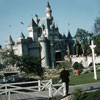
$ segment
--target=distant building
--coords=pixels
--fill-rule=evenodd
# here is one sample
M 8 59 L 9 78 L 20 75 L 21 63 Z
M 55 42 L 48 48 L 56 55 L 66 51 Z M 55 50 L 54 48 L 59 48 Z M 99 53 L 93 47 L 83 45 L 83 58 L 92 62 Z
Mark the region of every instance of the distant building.
M 18 39 L 19 40 L 13 41 L 13 40 L 10 34 L 9 40 L 6 44 L 6 49 L 13 49 L 15 54 L 19 55 L 20 56 L 25 54 L 34 56 L 43 59 L 41 63 L 42 67 L 49 68 L 54 68 L 56 65 L 56 61 L 60 61 L 63 60 L 65 55 L 72 55 L 74 54 L 73 47 L 74 42 L 72 37 L 70 33 L 70 31 L 68 31 L 68 36 L 67 38 L 64 34 L 62 37 L 62 35 L 59 31 L 59 29 L 57 25 L 55 25 L 52 14 L 52 10 L 50 6 L 49 2 L 47 2 L 46 13 L 46 17 L 38 19 L 38 14 L 37 16 L 36 14 L 34 19 L 31 19 L 29 26 L 28 24 L 29 37 L 25 38 L 24 34 L 22 32 L 21 35 Z

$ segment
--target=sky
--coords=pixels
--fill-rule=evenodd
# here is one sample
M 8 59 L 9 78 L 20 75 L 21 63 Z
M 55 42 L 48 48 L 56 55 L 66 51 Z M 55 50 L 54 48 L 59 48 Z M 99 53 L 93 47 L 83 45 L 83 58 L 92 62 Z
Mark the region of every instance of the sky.
M 33 20 L 36 13 L 37 14 L 39 18 L 45 17 L 46 15 L 46 10 L 47 0 L 0 0 L 0 43 L 4 48 L 5 46 L 5 42 L 8 41 L 9 37 L 9 35 L 11 35 L 13 40 L 17 40 L 21 33 L 22 31 L 27 39 L 28 36 L 28 32 L 27 27 L 33 17 Z M 100 0 L 48 0 L 50 4 L 52 11 L 52 15 L 54 18 L 55 24 L 58 25 L 60 33 L 63 34 L 65 34 L 67 36 L 68 30 L 69 28 L 73 37 L 75 35 L 77 28 L 81 28 L 86 30 L 90 32 L 93 32 L 93 26 L 96 18 L 100 16 Z M 23 22 L 24 23 L 23 25 L 19 22 Z M 68 23 L 70 23 L 70 25 L 68 28 Z

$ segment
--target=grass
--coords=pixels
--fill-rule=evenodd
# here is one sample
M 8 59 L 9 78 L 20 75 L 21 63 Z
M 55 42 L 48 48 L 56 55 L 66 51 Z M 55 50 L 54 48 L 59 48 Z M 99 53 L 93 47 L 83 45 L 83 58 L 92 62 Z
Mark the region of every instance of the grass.
M 93 83 L 100 82 L 100 72 L 97 72 L 97 80 L 94 80 L 94 73 L 93 72 L 89 72 L 91 73 L 81 74 L 79 76 L 73 75 L 75 74 L 70 73 L 70 78 L 69 76 L 70 80 L 70 83 L 68 84 L 73 85 L 77 85 L 84 84 Z M 52 78 L 53 79 L 53 83 L 56 84 L 62 83 L 59 81 L 62 80 L 58 77 L 54 78 L 56 77 Z
M 100 72 L 97 72 L 97 80 L 94 80 L 94 73 L 92 72 L 90 73 L 82 74 L 78 76 L 74 75 L 71 74 L 70 77 L 70 85 L 74 85 L 85 84 L 91 83 L 100 82 Z
M 70 78 L 69 76 L 70 80 L 70 85 L 77 85 L 84 84 L 93 83 L 100 82 L 100 72 L 97 72 L 97 80 L 94 80 L 94 73 L 93 72 L 89 72 L 91 73 L 81 74 L 78 76 L 77 76 L 72 73 L 70 73 Z M 54 73 L 56 74 L 51 77 L 47 78 L 48 79 L 52 79 L 54 84 L 58 84 L 61 83 L 60 80 L 59 76 L 57 77 L 52 77 L 58 75 L 61 73 L 56 73 L 58 74 Z M 35 75 L 34 74 L 30 74 L 26 76 L 28 77 L 33 76 L 35 79 Z

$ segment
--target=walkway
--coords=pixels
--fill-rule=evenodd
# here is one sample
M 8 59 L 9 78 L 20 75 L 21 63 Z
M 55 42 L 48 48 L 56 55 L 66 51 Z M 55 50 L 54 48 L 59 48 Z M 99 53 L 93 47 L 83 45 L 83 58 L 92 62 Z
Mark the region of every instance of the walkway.
M 4 84 L 0 84 L 0 100 L 47 100 L 49 98 L 56 97 L 60 97 L 58 96 L 62 97 L 65 96 L 66 91 L 64 90 L 66 90 L 65 87 L 65 83 L 61 84 L 52 84 L 52 80 L 37 80 L 39 81 L 26 82 L 16 83 Z
M 14 87 L 15 91 L 14 89 L 10 94 L 9 96 L 9 92 L 8 92 L 4 94 L 4 92 L 1 96 L 0 94 L 0 100 L 48 100 L 48 99 L 51 94 L 48 92 L 50 92 L 46 87 L 47 86 L 49 85 L 50 81 L 47 82 L 49 82 L 48 85 L 46 85 L 47 83 L 43 86 L 45 86 L 45 89 L 45 91 L 42 91 L 43 87 L 42 86 L 41 91 L 33 92 L 28 91 L 30 90 L 33 88 L 27 88 L 29 89 L 25 88 L 23 88 L 28 90 L 25 92 L 20 91 L 18 90 L 20 89 L 21 90 L 21 88 L 16 87 L 16 90 L 15 88 L 15 84 Z M 74 88 L 82 88 L 84 92 L 85 91 L 88 91 L 88 87 L 90 86 L 94 87 L 94 91 L 96 89 L 100 89 L 100 82 L 96 82 L 98 83 L 93 83 L 81 85 L 71 86 L 69 88 L 69 94 L 71 94 L 74 90 Z M 55 91 L 55 89 L 52 89 L 52 95 L 55 95 L 52 97 L 57 98 L 59 98 L 55 100 L 62 100 L 60 99 L 64 96 L 62 96 L 63 92 L 63 88 L 60 88 L 63 86 L 59 86 L 57 90 L 57 87 Z M 55 86 L 51 87 L 54 88 L 54 87 Z M 0 90 L 1 92 L 2 90 L 3 89 Z
M 82 88 L 83 91 L 89 91 L 88 87 L 90 86 L 94 88 L 92 89 L 95 90 L 100 89 L 100 82 L 95 82 L 97 83 L 92 83 L 79 85 L 71 86 L 69 88 L 69 94 L 71 94 L 74 90 L 74 88 Z

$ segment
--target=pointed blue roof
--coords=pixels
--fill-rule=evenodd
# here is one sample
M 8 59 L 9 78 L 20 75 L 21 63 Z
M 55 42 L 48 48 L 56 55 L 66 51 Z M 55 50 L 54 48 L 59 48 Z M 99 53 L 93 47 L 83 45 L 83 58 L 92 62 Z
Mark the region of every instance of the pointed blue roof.
M 72 37 L 70 31 L 68 31 L 68 33 L 67 38 L 72 39 Z
M 47 2 L 47 7 L 51 8 L 50 7 L 49 1 L 47 1 Z
M 21 31 L 21 35 L 22 39 L 25 39 L 25 37 L 23 33 Z
M 66 39 L 66 35 L 64 34 L 63 33 L 63 38 Z
M 37 13 L 36 15 L 35 13 L 35 17 L 38 17 Z
M 37 27 L 37 25 L 33 19 L 32 19 L 29 25 L 27 26 L 30 27 Z
M 8 42 L 12 44 L 14 44 L 14 42 L 10 34 Z

